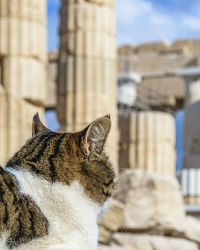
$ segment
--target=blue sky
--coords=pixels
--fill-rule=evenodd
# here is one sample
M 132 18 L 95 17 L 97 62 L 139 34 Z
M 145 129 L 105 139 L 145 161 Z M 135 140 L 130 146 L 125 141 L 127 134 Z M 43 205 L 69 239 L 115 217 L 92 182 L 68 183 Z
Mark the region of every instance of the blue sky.
M 183 110 L 180 110 L 176 112 L 175 117 L 176 135 L 176 149 L 177 159 L 176 164 L 176 168 L 179 172 L 181 170 L 183 161 L 184 153 L 183 147 L 184 129 L 184 117 L 185 115 Z
M 58 34 L 59 22 L 59 16 L 60 0 L 47 0 L 47 22 L 48 40 L 48 48 L 49 50 L 58 48 L 59 44 Z
M 120 0 L 116 0 L 117 26 L 117 39 L 119 44 L 130 42 L 138 44 L 138 43 L 154 41 L 161 40 L 167 40 L 172 41 L 177 39 L 194 38 L 200 37 L 200 0 L 126 0 L 124 1 Z
M 166 40 L 173 41 L 177 39 L 194 38 L 200 38 L 200 0 L 116 0 L 117 37 L 117 41 L 119 45 L 127 43 L 137 44 L 147 42 L 162 40 Z M 58 38 L 59 12 L 60 0 L 47 0 L 48 18 L 48 50 L 57 48 L 59 43 Z

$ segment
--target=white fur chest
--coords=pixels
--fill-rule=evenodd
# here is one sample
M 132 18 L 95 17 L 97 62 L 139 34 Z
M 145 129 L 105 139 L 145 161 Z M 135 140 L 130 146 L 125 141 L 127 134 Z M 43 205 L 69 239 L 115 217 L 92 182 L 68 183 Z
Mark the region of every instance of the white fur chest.
M 65 250 L 96 250 L 98 237 L 97 219 L 102 209 L 99 205 L 87 197 L 78 181 L 74 182 L 69 186 L 58 183 L 52 185 L 46 181 L 25 171 L 7 170 L 15 175 L 19 183 L 21 192 L 31 197 L 40 208 L 43 213 L 48 220 L 49 224 L 49 235 L 33 241 L 18 248 L 20 250 L 52 249 Z

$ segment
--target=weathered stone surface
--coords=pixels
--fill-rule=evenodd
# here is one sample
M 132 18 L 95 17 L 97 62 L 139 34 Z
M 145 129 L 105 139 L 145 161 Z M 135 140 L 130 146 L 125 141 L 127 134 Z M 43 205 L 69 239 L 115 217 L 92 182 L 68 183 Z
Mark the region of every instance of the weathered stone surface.
M 200 156 L 200 129 L 198 125 L 199 124 L 200 106 L 200 78 L 193 77 L 193 78 L 188 79 L 187 93 L 186 98 L 185 116 L 184 123 L 185 121 L 184 128 L 184 157 L 182 173 L 182 187 L 185 199 L 188 204 L 199 204 L 200 194 L 200 170 L 199 166 Z
M 19 148 L 21 146 L 25 143 L 26 140 L 32 136 L 31 132 L 32 120 L 33 116 L 37 111 L 39 113 L 42 120 L 44 120 L 44 116 L 43 107 L 33 105 L 25 100 L 21 98 L 17 98 L 9 95 L 0 93 L 0 151 L 0 164 L 4 164 L 8 158 L 12 156 Z
M 107 229 L 103 226 L 99 225 L 99 237 L 98 242 L 104 244 L 108 243 L 109 242 L 111 238 L 112 232 Z
M 123 114 L 119 116 L 120 137 L 120 148 L 119 165 L 122 172 L 124 168 L 141 169 L 149 171 L 154 173 L 158 173 L 166 175 L 175 175 L 175 126 L 174 117 L 169 114 L 163 112 L 153 111 L 143 111 L 139 112 L 133 112 L 129 115 L 127 114 Z
M 128 45 L 122 46 L 118 48 L 118 72 L 125 72 L 134 71 L 138 73 L 144 74 L 149 73 L 149 77 L 145 77 L 142 84 L 151 88 L 156 91 L 168 96 L 176 96 L 180 100 L 184 100 L 185 96 L 186 82 L 183 78 L 177 76 L 173 77 L 171 75 L 158 77 L 152 75 L 157 72 L 163 73 L 172 72 L 178 69 L 189 66 L 194 66 L 193 63 L 198 65 L 198 58 L 200 58 L 200 39 L 189 40 L 180 40 L 176 41 L 172 44 L 164 42 L 151 43 L 147 43 L 136 46 Z M 183 108 L 183 103 L 177 103 L 177 108 Z
M 2 61 L 3 77 L 3 85 L 5 89 L 6 93 L 12 96 L 19 97 L 29 100 L 39 106 L 44 106 L 46 99 L 46 68 L 45 64 L 36 59 L 31 57 L 31 54 L 29 57 L 17 56 L 8 54 L 8 55 L 3 57 Z
M 156 174 L 140 170 L 127 170 L 122 174 L 120 175 L 114 198 L 120 201 L 124 205 L 123 214 L 123 220 L 121 225 L 121 229 L 126 231 L 135 233 L 138 232 L 147 232 L 151 234 L 159 234 L 183 238 L 188 239 L 199 244 L 200 246 L 200 224 L 196 219 L 186 216 L 184 211 L 183 200 L 178 181 L 173 177 Z
M 166 41 L 161 41 L 161 42 L 145 43 L 142 44 L 137 46 L 137 51 L 140 53 L 157 52 L 159 52 L 161 50 L 168 49 L 170 46 L 171 45 L 170 42 Z
M 197 245 L 193 242 L 184 239 L 168 237 L 150 235 L 140 234 L 117 233 L 113 235 L 113 243 L 109 246 L 101 246 L 100 245 L 99 250 L 110 250 L 114 249 L 119 250 L 197 250 L 199 249 Z
M 163 104 L 168 103 L 165 101 L 170 100 L 165 98 L 168 96 L 168 98 L 174 97 L 174 96 L 181 99 L 184 99 L 185 95 L 185 87 L 186 87 L 184 79 L 181 78 L 176 76 L 170 76 L 168 77 L 163 77 L 159 78 L 155 77 L 149 78 L 145 78 L 143 82 L 144 86 L 149 87 L 150 87 L 154 90 L 158 90 L 161 93 L 165 94 L 165 95 L 162 101 L 163 101 Z M 158 59 L 154 58 L 153 61 Z M 170 104 L 169 102 L 168 104 Z
M 99 250 L 126 250 L 124 248 L 119 246 L 115 244 L 113 244 L 108 246 L 106 245 L 100 245 L 98 249 Z M 133 250 L 135 249 L 130 249 Z
M 123 219 L 124 205 L 120 202 L 116 200 L 112 199 L 109 203 L 109 206 L 107 210 L 99 219 L 99 225 L 101 225 L 108 229 L 108 230 L 113 231 L 117 231 L 120 227 L 122 224 Z
M 195 166 L 197 167 L 199 164 L 200 156 L 193 154 L 195 155 L 190 155 L 186 154 L 186 157 L 184 162 L 185 166 L 190 166 L 191 163 L 193 167 L 194 168 L 186 168 L 182 169 L 181 174 L 181 178 L 182 190 L 184 197 L 185 204 L 191 204 L 196 205 L 200 204 L 200 169 L 198 168 L 195 168 Z
M 62 1 L 60 15 L 61 19 L 60 24 L 60 43 L 58 64 L 57 105 L 57 113 L 58 119 L 61 125 L 60 131 L 76 131 L 82 129 L 89 123 L 99 117 L 107 114 L 111 114 L 112 120 L 112 126 L 108 140 L 107 147 L 114 163 L 117 168 L 118 144 L 117 115 L 116 80 L 116 52 L 115 29 L 115 14 L 113 5 L 113 0 L 98 0 L 93 1 Z
M 123 203 L 125 203 L 123 227 L 129 230 L 148 229 L 159 227 L 163 227 L 170 228 L 184 220 L 184 213 L 183 202 L 178 181 L 174 177 L 166 176 L 161 175 L 139 170 L 126 170 L 120 177 L 119 185 L 118 186 L 114 197 Z
M 120 229 L 123 219 L 124 205 L 120 202 L 116 200 L 112 199 L 109 203 L 109 205 L 107 211 L 100 217 L 98 222 L 99 226 L 99 242 L 105 243 L 109 241 L 111 234 L 111 232 L 115 232 Z
M 55 109 L 56 105 L 57 97 L 57 93 L 56 89 L 57 89 L 56 83 L 57 79 L 57 75 L 58 59 L 58 51 L 56 50 L 48 53 L 48 58 L 47 75 L 47 80 L 48 84 L 47 91 L 47 96 L 46 107 L 51 109 Z
M 46 0 L 17 1 L 7 0 L 0 0 L 0 89 L 0 164 L 4 163 L 31 135 L 31 124 L 33 115 L 37 112 L 39 112 L 42 120 L 44 117 L 44 107 L 46 100 L 46 14 Z
M 119 176 L 119 182 L 117 186 L 114 198 L 120 201 L 123 205 L 123 219 L 120 227 L 114 227 L 111 229 L 107 229 L 110 225 L 109 222 L 106 229 L 106 219 L 110 222 L 113 220 L 108 218 L 109 212 L 105 217 L 102 224 L 100 224 L 101 239 L 100 242 L 107 245 L 101 245 L 98 250 L 123 250 L 177 250 L 181 249 L 188 250 L 198 250 L 200 245 L 200 223 L 195 219 L 185 215 L 183 204 L 183 201 L 178 182 L 174 177 L 151 173 L 146 171 L 138 170 L 127 170 Z
M 183 229 L 184 227 L 184 234 L 186 238 L 193 240 L 193 241 L 198 243 L 200 248 L 200 222 L 198 221 L 193 217 L 187 216 L 185 219 Z
M 194 54 L 199 53 L 200 49 L 200 40 L 198 39 L 189 39 L 187 40 L 179 40 L 175 41 L 172 45 L 172 48 L 177 48 L 175 49 L 183 47 L 188 47 L 188 49 L 194 53 Z
M 37 58 L 43 62 L 46 62 L 46 0 L 23 1 L 23 4 L 16 1 L 9 0 L 5 1 L 4 0 L 0 0 L 0 34 L 1 32 L 0 41 L 0 54 L 6 55 L 8 53 L 12 55 Z

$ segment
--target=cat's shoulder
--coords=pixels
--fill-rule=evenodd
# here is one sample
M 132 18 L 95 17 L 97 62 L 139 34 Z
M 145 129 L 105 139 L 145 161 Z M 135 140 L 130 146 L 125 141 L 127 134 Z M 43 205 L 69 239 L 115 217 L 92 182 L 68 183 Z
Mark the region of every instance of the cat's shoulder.
M 1 206 L 14 206 L 19 200 L 19 192 L 17 182 L 14 176 L 10 173 L 4 168 L 0 166 L 0 190 Z M 6 220 L 5 218 L 4 221 Z

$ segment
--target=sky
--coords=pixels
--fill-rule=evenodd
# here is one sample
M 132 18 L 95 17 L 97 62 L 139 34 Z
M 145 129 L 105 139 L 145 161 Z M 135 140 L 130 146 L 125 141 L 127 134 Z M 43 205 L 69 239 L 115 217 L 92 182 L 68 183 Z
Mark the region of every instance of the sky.
M 50 50 L 58 48 L 59 44 L 58 32 L 59 26 L 59 16 L 60 0 L 47 0 L 47 29 L 48 35 L 47 39 L 48 46 L 48 50 Z
M 183 162 L 184 152 L 183 147 L 184 129 L 184 119 L 185 113 L 184 115 L 184 110 L 180 110 L 176 112 L 175 117 L 176 135 L 176 168 L 179 172 L 181 170 Z
M 151 42 L 165 40 L 173 41 L 179 39 L 200 38 L 200 0 L 116 0 L 116 9 L 117 33 L 116 38 L 119 45 L 130 43 L 133 44 L 138 44 L 146 42 Z M 48 48 L 49 50 L 58 48 L 59 44 L 58 34 L 59 20 L 59 14 L 60 0 L 47 0 L 48 20 Z

